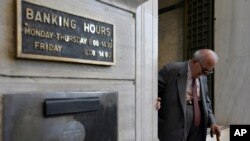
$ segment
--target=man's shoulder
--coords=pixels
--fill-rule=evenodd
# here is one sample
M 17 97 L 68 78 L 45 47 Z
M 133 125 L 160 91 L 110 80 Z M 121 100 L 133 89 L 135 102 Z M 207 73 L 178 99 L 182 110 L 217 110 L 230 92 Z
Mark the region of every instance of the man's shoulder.
M 184 66 L 187 62 L 171 62 L 173 63 L 169 63 L 164 66 L 167 67 L 169 69 L 178 69 Z
M 160 71 L 161 72 L 172 73 L 170 74 L 181 72 L 179 71 L 183 69 L 188 66 L 186 66 L 187 64 L 187 62 L 172 62 L 174 63 L 169 63 L 164 66 Z

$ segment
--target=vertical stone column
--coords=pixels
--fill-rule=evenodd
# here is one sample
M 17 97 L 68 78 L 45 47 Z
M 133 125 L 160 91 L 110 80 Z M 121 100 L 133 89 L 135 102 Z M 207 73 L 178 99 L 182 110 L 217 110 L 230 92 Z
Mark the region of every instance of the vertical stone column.
M 158 140 L 157 133 L 157 112 L 154 107 L 156 101 L 157 93 L 157 69 L 158 63 L 157 65 L 158 57 L 158 1 L 150 0 L 138 7 L 136 14 L 136 141 L 154 141 Z

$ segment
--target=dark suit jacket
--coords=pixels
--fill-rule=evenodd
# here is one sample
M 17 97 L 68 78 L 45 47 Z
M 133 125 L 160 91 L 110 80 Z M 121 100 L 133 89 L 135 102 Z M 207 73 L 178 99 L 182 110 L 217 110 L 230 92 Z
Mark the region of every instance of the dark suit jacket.
M 158 113 L 158 134 L 160 141 L 182 141 L 186 135 L 185 123 L 186 117 L 185 110 L 186 112 L 186 87 L 187 79 L 188 61 L 186 62 L 181 62 L 173 63 L 166 65 L 163 69 L 159 71 L 158 82 L 158 96 L 161 97 L 161 107 Z M 214 123 L 215 123 L 214 117 L 211 108 L 211 104 L 210 100 L 208 96 L 207 80 L 206 76 L 202 76 L 199 78 L 200 82 L 200 92 L 202 116 L 202 124 L 201 122 L 202 129 L 201 133 L 203 137 L 204 141 L 206 140 L 207 127 Z

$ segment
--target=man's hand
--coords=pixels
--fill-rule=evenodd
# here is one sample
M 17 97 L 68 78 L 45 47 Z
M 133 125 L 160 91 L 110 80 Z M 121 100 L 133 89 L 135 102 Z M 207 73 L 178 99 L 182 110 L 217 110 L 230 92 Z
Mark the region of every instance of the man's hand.
M 220 137 L 221 133 L 219 126 L 216 124 L 212 124 L 210 128 L 211 128 L 210 134 L 211 132 L 211 137 L 213 137 L 213 134 L 216 134 L 216 137 L 217 141 L 220 141 Z
M 155 106 L 156 110 L 159 110 L 161 107 L 161 98 L 158 97 L 156 101 L 156 105 Z

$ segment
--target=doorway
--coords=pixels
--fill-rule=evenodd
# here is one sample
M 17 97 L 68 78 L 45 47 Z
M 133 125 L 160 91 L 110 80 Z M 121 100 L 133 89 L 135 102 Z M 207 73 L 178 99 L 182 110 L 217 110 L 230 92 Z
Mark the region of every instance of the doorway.
M 195 51 L 199 49 L 206 48 L 214 50 L 214 0 L 168 0 L 166 1 L 159 1 L 159 19 L 158 24 L 159 22 L 159 38 L 158 42 L 159 46 L 158 59 L 158 70 L 162 68 L 167 63 L 183 61 L 190 59 Z M 214 102 L 214 74 L 208 76 L 208 80 L 209 96 L 213 104 Z M 212 105 L 213 110 L 214 109 L 214 105 Z

